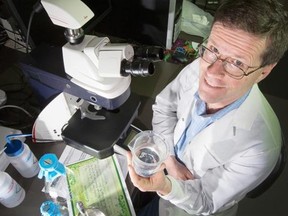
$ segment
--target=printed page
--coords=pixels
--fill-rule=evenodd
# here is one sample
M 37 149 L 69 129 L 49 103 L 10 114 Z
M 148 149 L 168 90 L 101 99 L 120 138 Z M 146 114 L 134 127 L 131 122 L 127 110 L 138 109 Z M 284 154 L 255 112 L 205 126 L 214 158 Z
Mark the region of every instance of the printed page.
M 72 164 L 67 165 L 67 175 L 68 185 L 72 201 L 72 205 L 73 215 L 78 215 L 78 211 L 76 207 L 76 201 L 82 201 L 85 207 L 93 207 L 98 209 L 106 215 L 123 216 L 135 215 L 134 209 L 121 171 L 119 172 L 120 165 L 119 164 L 116 156 L 113 156 L 103 159 L 92 158 Z

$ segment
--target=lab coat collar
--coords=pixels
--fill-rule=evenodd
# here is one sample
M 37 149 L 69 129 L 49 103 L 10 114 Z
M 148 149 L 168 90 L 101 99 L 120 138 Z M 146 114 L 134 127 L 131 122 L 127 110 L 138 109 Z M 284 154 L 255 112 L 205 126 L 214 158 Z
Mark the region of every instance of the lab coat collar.
M 220 131 L 224 131 L 226 132 L 228 137 L 231 136 L 235 136 L 236 130 L 239 128 L 247 130 L 250 130 L 258 114 L 258 111 L 261 110 L 259 106 L 261 105 L 261 97 L 258 95 L 262 94 L 259 89 L 256 83 L 252 88 L 249 94 L 245 100 L 240 106 L 240 107 L 236 109 L 231 111 L 224 116 L 222 118 L 210 125 L 213 129 L 213 126 L 218 127 L 219 133 Z M 223 125 L 222 126 L 222 123 L 220 128 L 217 126 L 219 121 L 228 119 L 232 119 L 231 121 L 227 120 L 227 124 Z M 225 130 L 226 126 L 227 130 Z M 245 121 L 242 120 L 245 119 Z
M 206 128 L 195 136 L 192 141 L 190 145 L 197 144 L 204 144 L 209 151 L 216 157 L 215 159 L 221 163 L 228 160 L 239 151 L 240 146 L 234 141 L 236 136 L 239 129 L 250 130 L 257 115 L 258 106 L 260 106 L 259 100 L 260 100 L 259 94 L 261 93 L 257 85 L 252 87 L 252 88 L 248 96 L 238 109 L 233 110 Z M 179 136 L 174 136 L 175 140 L 179 139 L 182 133 L 179 129 L 183 127 L 175 127 L 175 133 Z M 191 102 L 189 111 L 190 111 L 194 104 L 194 102 Z M 183 113 L 186 117 L 189 113 Z M 228 154 L 227 149 L 230 149 Z M 245 121 L 242 120 L 245 119 Z M 218 146 L 221 145 L 221 147 Z
M 262 94 L 259 89 L 257 84 L 255 84 L 252 88 L 249 94 L 249 95 L 240 107 L 236 110 L 232 123 L 235 126 L 243 129 L 250 130 L 258 114 L 258 111 L 261 110 L 259 106 L 261 106 L 261 96 Z M 242 120 L 245 119 L 245 121 Z
M 232 157 L 239 152 L 239 148 L 243 148 L 244 146 L 237 143 L 235 138 L 240 129 L 251 130 L 253 124 L 258 114 L 258 106 L 260 106 L 259 99 L 260 101 L 259 93 L 261 94 L 258 88 L 258 86 L 254 86 L 246 99 L 238 109 L 233 110 L 227 114 L 217 121 L 210 125 L 197 135 L 196 135 L 191 144 L 196 143 L 202 143 L 206 147 L 219 163 L 224 163 Z M 242 120 L 245 119 L 245 121 Z M 226 150 L 229 149 L 229 151 Z
M 257 84 L 255 84 L 252 88 L 248 96 L 238 109 L 234 110 L 233 109 L 230 113 L 226 114 L 226 119 L 228 115 L 230 119 L 232 114 L 232 120 L 231 124 L 226 124 L 227 127 L 232 129 L 229 134 L 232 136 L 235 134 L 235 130 L 236 128 L 240 128 L 249 130 L 251 127 L 257 115 L 257 107 L 262 103 L 259 103 L 259 93 L 261 94 Z M 181 136 L 183 132 L 183 128 L 185 129 L 188 125 L 189 124 L 189 120 L 188 116 L 189 116 L 195 102 L 195 100 L 191 100 L 191 101 L 188 105 L 186 110 L 182 114 L 181 122 L 177 125 L 174 132 L 175 132 L 175 143 L 177 143 Z M 255 110 L 255 112 L 251 112 L 251 109 Z M 245 121 L 242 121 L 243 118 L 245 118 Z M 210 125 L 213 126 L 214 124 Z M 224 125 L 222 128 L 225 127 Z

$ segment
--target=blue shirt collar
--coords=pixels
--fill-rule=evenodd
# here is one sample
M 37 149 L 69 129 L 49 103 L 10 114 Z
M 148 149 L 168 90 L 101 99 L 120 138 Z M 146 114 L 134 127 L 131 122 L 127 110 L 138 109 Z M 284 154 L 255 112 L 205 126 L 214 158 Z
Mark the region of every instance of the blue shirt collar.
M 196 100 L 196 104 L 195 109 L 196 109 L 196 113 L 198 116 L 207 117 L 211 117 L 213 122 L 214 121 L 218 119 L 219 119 L 232 110 L 238 108 L 245 100 L 249 94 L 250 92 L 250 90 L 240 98 L 235 101 L 222 109 L 218 110 L 216 113 L 210 114 L 206 114 L 207 106 L 205 102 L 199 97 L 199 95 L 198 91 L 196 92 L 194 96 Z

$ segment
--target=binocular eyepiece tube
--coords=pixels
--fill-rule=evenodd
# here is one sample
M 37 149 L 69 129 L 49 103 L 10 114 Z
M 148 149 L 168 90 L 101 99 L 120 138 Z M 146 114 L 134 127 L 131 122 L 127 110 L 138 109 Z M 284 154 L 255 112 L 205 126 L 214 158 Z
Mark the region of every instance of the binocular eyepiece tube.
M 128 61 L 124 59 L 121 63 L 121 75 L 124 76 L 128 76 L 128 75 L 145 77 L 153 75 L 155 70 L 155 66 L 154 66 L 153 62 L 145 60 L 135 60 L 131 62 Z
M 141 58 L 153 60 L 163 60 L 164 56 L 164 49 L 162 47 L 148 46 L 135 46 L 133 47 L 134 51 L 134 57 L 137 58 Z

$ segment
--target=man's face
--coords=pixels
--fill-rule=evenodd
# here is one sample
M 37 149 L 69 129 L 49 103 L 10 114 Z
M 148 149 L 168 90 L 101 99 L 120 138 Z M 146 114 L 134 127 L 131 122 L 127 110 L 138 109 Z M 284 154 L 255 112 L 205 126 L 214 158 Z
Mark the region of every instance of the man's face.
M 208 111 L 218 110 L 230 104 L 245 94 L 253 85 L 261 80 L 266 76 L 265 67 L 258 70 L 248 76 L 244 76 L 242 79 L 238 80 L 231 77 L 226 73 L 221 60 L 217 60 L 214 64 L 209 64 L 201 58 L 200 65 L 200 70 L 199 93 L 200 98 L 207 103 Z M 215 23 L 212 28 L 206 47 L 216 53 L 219 58 L 223 59 L 230 57 L 240 61 L 245 64 L 252 67 L 259 67 L 262 63 L 260 57 L 266 46 L 266 40 L 243 31 L 235 29 L 228 28 L 219 23 Z M 250 67 L 246 73 L 253 70 Z

